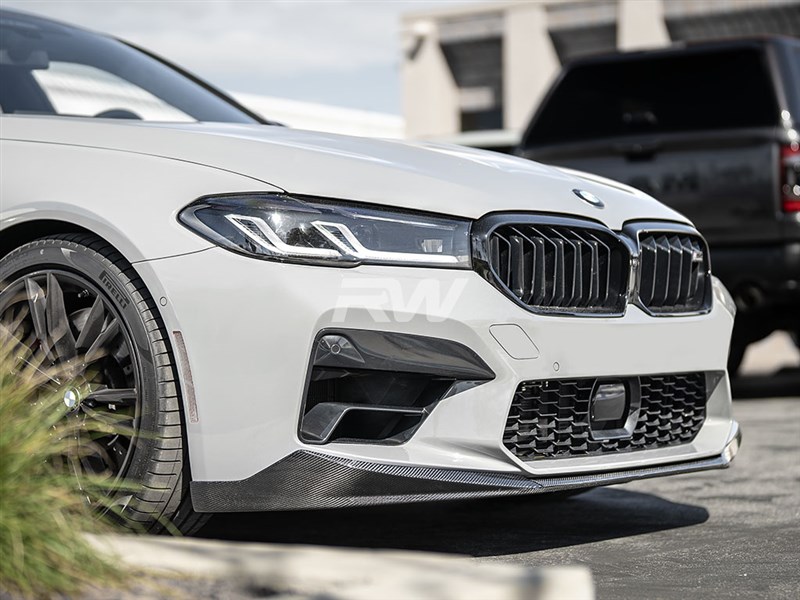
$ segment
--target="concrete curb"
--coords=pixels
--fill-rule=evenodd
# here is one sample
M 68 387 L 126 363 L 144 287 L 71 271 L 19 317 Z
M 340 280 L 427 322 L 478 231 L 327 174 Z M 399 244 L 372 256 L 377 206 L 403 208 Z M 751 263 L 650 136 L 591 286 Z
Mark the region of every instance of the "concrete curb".
M 579 566 L 532 569 L 521 566 L 479 563 L 467 558 L 419 552 L 346 549 L 214 541 L 210 540 L 122 535 L 88 535 L 89 542 L 101 552 L 114 554 L 119 560 L 133 567 L 169 576 L 177 575 L 236 581 L 240 586 L 274 590 L 275 592 L 323 598 L 327 600 L 373 600 L 380 598 L 426 600 L 594 600 L 594 587 L 589 569 Z

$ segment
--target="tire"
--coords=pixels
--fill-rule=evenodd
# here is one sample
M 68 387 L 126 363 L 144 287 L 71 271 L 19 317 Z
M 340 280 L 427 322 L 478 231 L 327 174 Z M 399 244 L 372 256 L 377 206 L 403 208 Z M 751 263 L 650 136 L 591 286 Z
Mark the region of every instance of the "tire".
M 193 512 L 189 492 L 190 477 L 177 369 L 167 333 L 152 298 L 132 266 L 108 243 L 87 233 L 49 236 L 23 245 L 0 259 L 0 280 L 4 286 L 0 296 L 0 316 L 11 310 L 24 315 L 23 304 L 27 305 L 28 322 L 24 324 L 38 351 L 54 355 L 53 362 L 70 360 L 55 339 L 71 339 L 68 357 L 84 351 L 82 376 L 89 392 L 84 400 L 79 394 L 77 411 L 88 411 L 94 416 L 108 409 L 130 418 L 131 436 L 116 436 L 113 448 L 103 453 L 107 458 L 105 468 L 118 479 L 137 484 L 112 496 L 112 502 L 118 506 L 124 525 L 136 530 L 155 533 L 170 529 L 169 523 L 184 534 L 192 533 L 203 525 L 208 516 Z M 114 326 L 107 348 L 99 345 L 98 364 L 88 376 L 89 352 L 81 344 L 91 336 L 82 329 L 103 330 L 95 336 L 99 338 Z M 39 322 L 48 324 L 41 336 L 34 320 L 38 295 L 30 295 L 31 288 L 42 292 L 44 309 L 53 312 Z M 64 318 L 71 335 L 50 332 L 50 323 Z M 60 305 L 55 299 L 51 309 L 49 297 L 62 298 Z M 100 307 L 92 317 L 95 303 Z M 90 318 L 96 327 L 88 327 Z

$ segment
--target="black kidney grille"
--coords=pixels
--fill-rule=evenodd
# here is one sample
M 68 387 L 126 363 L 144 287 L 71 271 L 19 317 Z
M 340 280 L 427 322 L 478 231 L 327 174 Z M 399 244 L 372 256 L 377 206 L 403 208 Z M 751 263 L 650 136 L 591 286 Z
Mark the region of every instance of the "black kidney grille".
M 507 292 L 533 311 L 609 314 L 624 313 L 629 273 L 629 252 L 621 240 L 611 233 L 598 229 L 542 224 L 508 224 L 500 226 L 493 231 L 488 240 L 488 256 L 492 274 Z
M 687 443 L 694 439 L 704 422 L 707 397 L 705 373 L 700 372 L 646 376 L 629 379 L 632 385 L 639 384 L 641 400 L 638 419 L 631 437 L 594 440 L 590 430 L 590 401 L 597 378 L 522 382 L 517 389 L 507 420 L 503 443 L 515 456 L 526 461 L 550 458 L 573 457 L 659 448 Z
M 648 233 L 640 236 L 640 266 L 639 299 L 643 306 L 654 313 L 670 313 L 697 312 L 708 308 L 710 283 L 708 252 L 702 239 L 691 234 L 675 233 Z

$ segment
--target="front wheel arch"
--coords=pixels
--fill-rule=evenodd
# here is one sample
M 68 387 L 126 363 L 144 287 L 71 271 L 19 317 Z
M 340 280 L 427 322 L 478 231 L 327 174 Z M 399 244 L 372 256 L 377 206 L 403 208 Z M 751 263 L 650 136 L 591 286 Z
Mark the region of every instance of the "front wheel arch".
M 4 228 L 0 237 L 0 259 L 4 257 L 16 249 L 26 244 L 41 238 L 67 234 L 79 234 L 92 235 L 113 247 L 110 242 L 86 228 L 71 222 L 53 219 L 39 219 L 24 222 Z

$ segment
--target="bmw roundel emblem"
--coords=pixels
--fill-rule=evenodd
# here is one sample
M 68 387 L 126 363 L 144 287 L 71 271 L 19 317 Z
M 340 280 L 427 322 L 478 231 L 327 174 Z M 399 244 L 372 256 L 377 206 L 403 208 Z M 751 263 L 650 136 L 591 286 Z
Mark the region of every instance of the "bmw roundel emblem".
M 574 189 L 573 192 L 581 199 L 595 207 L 600 208 L 604 208 L 604 203 L 595 195 L 590 192 L 583 190 L 578 189 Z

